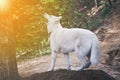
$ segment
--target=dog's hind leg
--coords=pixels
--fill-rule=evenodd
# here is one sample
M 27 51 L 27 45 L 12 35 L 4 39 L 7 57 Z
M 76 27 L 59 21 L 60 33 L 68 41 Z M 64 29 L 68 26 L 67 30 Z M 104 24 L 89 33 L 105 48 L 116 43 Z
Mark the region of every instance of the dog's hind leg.
M 81 65 L 77 71 L 81 71 L 82 70 L 86 67 L 87 63 L 87 62 L 84 55 L 81 54 L 84 54 L 84 51 L 81 49 L 82 50 L 78 49 L 75 51 L 76 55 L 81 62 Z
M 66 61 L 67 66 L 67 70 L 70 70 L 70 66 L 71 68 L 70 63 L 69 54 L 68 53 L 64 53 L 64 54 Z
M 87 55 L 87 63 L 85 67 L 86 68 L 88 68 L 91 64 L 90 60 L 91 52 L 90 50 L 89 53 Z

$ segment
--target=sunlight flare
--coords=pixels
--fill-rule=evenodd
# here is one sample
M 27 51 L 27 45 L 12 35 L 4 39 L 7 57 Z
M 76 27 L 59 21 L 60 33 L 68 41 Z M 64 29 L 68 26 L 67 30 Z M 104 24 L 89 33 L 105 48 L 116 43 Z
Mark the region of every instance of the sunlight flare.
M 0 0 L 0 11 L 6 11 L 9 7 L 9 1 L 7 0 Z

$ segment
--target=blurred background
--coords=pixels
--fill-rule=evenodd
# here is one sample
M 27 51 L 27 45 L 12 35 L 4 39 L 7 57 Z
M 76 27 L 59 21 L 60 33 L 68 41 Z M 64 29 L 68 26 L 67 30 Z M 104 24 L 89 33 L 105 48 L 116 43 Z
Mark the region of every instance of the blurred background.
M 62 0 L 0 0 L 0 25 L 4 27 L 7 25 L 7 26 L 11 26 L 14 28 L 14 32 L 13 34 L 15 38 L 16 44 L 15 42 L 16 50 L 16 54 L 17 59 L 25 59 L 43 55 L 45 54 L 49 54 L 51 50 L 49 45 L 47 29 L 46 24 L 47 20 L 43 17 L 44 13 L 47 13 L 51 15 L 62 16 L 61 23 L 63 27 L 72 28 L 84 28 L 92 30 L 97 28 L 101 25 L 102 21 L 105 16 L 109 11 L 109 9 L 110 5 L 106 6 L 107 2 L 104 0 Z M 96 5 L 95 1 L 98 1 L 99 3 L 99 8 L 95 8 L 98 6 L 98 4 Z M 0 29 L 4 32 L 6 30 Z M 11 27 L 7 27 L 8 29 Z

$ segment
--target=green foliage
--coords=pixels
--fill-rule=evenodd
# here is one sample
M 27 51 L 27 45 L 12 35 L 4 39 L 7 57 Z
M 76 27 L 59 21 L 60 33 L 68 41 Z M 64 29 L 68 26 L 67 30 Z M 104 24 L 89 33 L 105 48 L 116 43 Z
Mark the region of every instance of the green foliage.
M 51 49 L 49 45 L 49 41 L 47 39 L 43 39 L 41 42 L 41 51 L 39 48 L 39 53 L 40 55 L 49 54 L 51 51 Z
M 108 5 L 104 6 L 104 7 L 101 13 L 101 17 L 104 18 L 105 18 L 105 16 L 109 13 L 110 7 L 111 6 L 106 6 Z
M 100 26 L 102 22 L 102 19 L 100 18 L 96 18 L 98 19 L 94 19 L 90 22 L 89 27 L 86 28 L 89 29 L 91 30 L 92 29 Z

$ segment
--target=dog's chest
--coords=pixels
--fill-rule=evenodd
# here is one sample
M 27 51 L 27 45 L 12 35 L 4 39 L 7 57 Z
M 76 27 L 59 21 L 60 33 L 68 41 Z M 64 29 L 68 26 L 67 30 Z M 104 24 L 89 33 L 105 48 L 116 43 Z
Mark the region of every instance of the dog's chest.
M 56 41 L 52 41 L 54 42 L 51 42 L 51 46 L 54 51 L 58 53 L 65 53 L 74 51 L 74 42 L 69 41 L 71 42 L 67 41 L 69 42 Z M 63 39 L 63 41 L 64 41 L 64 40 Z

